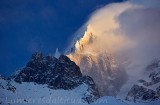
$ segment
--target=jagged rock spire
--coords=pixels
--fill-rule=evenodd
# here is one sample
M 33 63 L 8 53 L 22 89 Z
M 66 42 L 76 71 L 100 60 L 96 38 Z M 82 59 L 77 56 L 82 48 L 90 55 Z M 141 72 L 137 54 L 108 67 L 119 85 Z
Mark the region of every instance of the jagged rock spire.
M 54 57 L 59 58 L 60 57 L 60 53 L 57 47 L 56 49 L 56 53 L 55 51 Z

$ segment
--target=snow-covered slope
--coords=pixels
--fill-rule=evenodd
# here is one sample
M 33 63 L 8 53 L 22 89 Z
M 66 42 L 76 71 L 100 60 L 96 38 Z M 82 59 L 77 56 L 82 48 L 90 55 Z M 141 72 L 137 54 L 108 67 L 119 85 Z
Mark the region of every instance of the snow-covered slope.
M 0 104 L 5 105 L 23 105 L 27 104 L 32 105 L 40 105 L 38 104 L 45 105 L 88 105 L 89 103 L 84 100 L 87 94 L 90 95 L 90 91 L 89 93 L 88 90 L 89 86 L 88 85 L 84 83 L 74 89 L 70 90 L 58 89 L 51 89 L 45 84 L 38 84 L 34 82 L 23 82 L 20 84 L 16 82 L 12 79 L 8 79 L 4 77 L 1 77 L 0 80 Z M 123 102 L 112 97 L 103 97 L 92 103 L 90 104 L 93 105 L 107 105 L 105 104 L 114 105 L 125 105 L 127 104 Z
M 81 85 L 74 89 L 70 90 L 66 90 L 60 89 L 56 90 L 48 88 L 48 86 L 43 84 L 44 85 L 31 82 L 30 83 L 24 82 L 23 82 L 20 84 L 12 80 L 1 78 L 0 81 L 0 105 L 89 105 L 86 101 L 83 100 L 84 94 L 86 94 L 87 88 L 88 90 L 88 85 L 84 84 Z M 159 105 L 160 101 L 155 101 L 148 103 L 139 103 L 129 102 L 125 102 L 121 100 L 116 99 L 113 97 L 109 96 L 105 96 L 100 98 L 94 102 L 90 104 L 91 105 L 128 105 L 126 104 L 133 105 Z
M 84 84 L 83 84 L 72 90 L 62 90 L 64 89 L 55 90 L 48 88 L 47 85 L 35 84 L 37 83 L 29 82 L 31 83 L 24 82 L 20 84 L 15 82 L 14 80 L 5 80 L 1 79 L 0 82 L 1 83 L 0 88 L 0 103 L 3 105 L 14 105 L 29 104 L 33 105 L 37 104 L 52 105 L 52 104 L 57 105 L 61 104 L 64 105 L 68 105 L 75 102 L 76 104 L 77 105 L 78 103 L 81 104 L 87 104 L 87 102 L 82 99 L 84 98 L 88 88 L 88 85 Z

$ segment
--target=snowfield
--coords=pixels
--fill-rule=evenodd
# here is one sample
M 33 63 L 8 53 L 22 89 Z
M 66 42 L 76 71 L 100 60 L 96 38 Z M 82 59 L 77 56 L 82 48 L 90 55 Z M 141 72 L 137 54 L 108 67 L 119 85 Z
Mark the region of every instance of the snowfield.
M 0 104 L 3 105 L 44 105 L 88 105 L 88 103 L 83 100 L 82 99 L 83 95 L 86 93 L 87 89 L 88 88 L 86 84 L 83 84 L 72 90 L 59 90 L 61 89 L 55 90 L 51 89 L 46 86 L 48 85 L 42 85 L 31 82 L 30 83 L 24 82 L 20 84 L 15 82 L 14 80 L 8 80 L 0 79 Z M 99 99 L 95 102 L 90 104 L 93 105 L 128 105 L 126 104 L 133 105 L 159 105 L 160 101 L 156 101 L 151 103 L 132 103 L 124 102 L 121 100 L 116 99 L 113 97 L 106 96 Z

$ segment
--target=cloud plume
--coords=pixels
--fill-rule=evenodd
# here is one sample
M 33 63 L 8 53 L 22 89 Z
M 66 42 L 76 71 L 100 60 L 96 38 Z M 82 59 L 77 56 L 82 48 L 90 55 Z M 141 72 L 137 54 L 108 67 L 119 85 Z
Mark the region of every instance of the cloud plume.
M 123 65 L 125 69 L 129 76 L 130 82 L 134 78 L 138 79 L 141 78 L 144 68 L 155 58 L 159 58 L 160 56 L 160 5 L 159 7 L 160 1 L 158 0 L 131 0 L 120 3 L 116 3 L 110 4 L 94 12 L 91 16 L 87 23 L 82 27 L 87 27 L 86 31 L 75 43 L 75 51 L 69 54 L 68 56 L 77 63 L 81 67 L 84 74 L 90 75 L 89 70 L 86 70 L 86 66 L 83 65 L 81 65 L 82 59 L 85 56 L 91 55 L 95 57 L 99 57 L 98 60 L 105 57 L 99 58 L 103 54 L 112 54 L 117 65 Z M 91 57 L 92 61 L 87 66 L 93 66 L 97 59 Z M 81 32 L 84 30 L 80 30 L 77 32 Z

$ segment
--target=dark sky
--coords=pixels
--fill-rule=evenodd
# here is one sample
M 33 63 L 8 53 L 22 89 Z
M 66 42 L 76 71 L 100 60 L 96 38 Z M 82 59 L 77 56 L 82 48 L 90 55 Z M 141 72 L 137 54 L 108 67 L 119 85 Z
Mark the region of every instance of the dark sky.
M 114 2 L 119 2 L 123 0 L 1 0 L 0 3 L 0 74 L 7 76 L 11 75 L 11 73 L 25 65 L 29 59 L 32 53 L 36 51 L 41 51 L 46 54 L 50 53 L 54 54 L 56 48 L 59 48 L 62 53 L 66 48 L 74 32 L 76 32 L 87 20 L 92 12 L 99 8 L 104 6 L 109 3 Z

